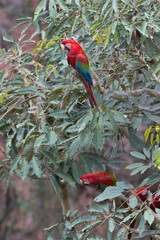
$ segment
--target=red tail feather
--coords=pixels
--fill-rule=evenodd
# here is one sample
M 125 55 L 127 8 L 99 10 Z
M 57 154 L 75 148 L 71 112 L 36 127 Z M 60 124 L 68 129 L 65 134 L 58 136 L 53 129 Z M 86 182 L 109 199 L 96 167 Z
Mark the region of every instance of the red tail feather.
M 93 92 L 90 84 L 88 84 L 88 86 L 90 90 L 90 94 L 94 104 L 97 109 L 98 111 L 99 109 L 93 95 Z
M 91 85 L 84 80 L 85 81 L 83 81 L 87 92 L 90 103 L 92 108 L 94 108 L 94 105 L 97 109 L 98 111 L 99 109 L 93 95 L 93 92 L 91 88 Z

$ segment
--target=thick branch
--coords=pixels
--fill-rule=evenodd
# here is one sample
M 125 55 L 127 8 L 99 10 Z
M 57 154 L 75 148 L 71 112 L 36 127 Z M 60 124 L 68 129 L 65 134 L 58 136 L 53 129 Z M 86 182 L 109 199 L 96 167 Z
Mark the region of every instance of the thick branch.
M 97 88 L 102 95 L 104 95 L 104 89 L 101 85 L 99 79 L 97 75 L 91 67 L 90 66 L 91 70 L 91 71 L 93 78 L 94 86 L 95 84 Z
M 62 180 L 60 180 L 60 185 L 61 191 L 60 189 L 61 201 L 63 212 L 63 216 L 65 221 L 65 219 L 66 213 L 71 209 L 70 207 L 68 195 L 68 185 L 66 181 Z
M 160 91 L 155 90 L 147 88 L 140 89 L 131 91 L 115 92 L 108 89 L 107 90 L 102 87 L 98 78 L 98 77 L 92 68 L 91 69 L 91 70 L 94 82 L 94 86 L 96 86 L 98 90 L 99 90 L 102 95 L 105 95 L 109 93 L 112 93 L 111 98 L 117 99 L 119 100 L 128 99 L 129 96 L 133 96 L 135 97 L 140 96 L 145 93 L 146 94 L 148 94 L 150 96 L 155 97 L 159 99 L 160 99 Z M 83 81 L 83 79 L 79 73 L 78 75 L 76 71 L 76 74 L 75 74 L 82 83 Z
M 156 98 L 160 99 L 160 93 L 159 91 L 147 88 L 142 88 L 144 89 L 140 89 L 131 91 L 120 92 L 118 93 L 113 91 L 107 90 L 105 90 L 105 94 L 104 95 L 108 93 L 113 93 L 113 95 L 111 97 L 115 99 L 123 100 L 124 99 L 128 99 L 129 96 L 140 96 L 145 93 L 149 95 L 150 96 L 156 97 Z

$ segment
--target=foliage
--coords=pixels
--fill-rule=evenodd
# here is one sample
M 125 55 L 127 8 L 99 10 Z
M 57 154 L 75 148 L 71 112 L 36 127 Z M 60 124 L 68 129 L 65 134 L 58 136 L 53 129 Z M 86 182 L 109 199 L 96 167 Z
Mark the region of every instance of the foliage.
M 140 186 L 155 184 L 159 181 L 158 170 L 155 165 L 160 153 L 159 148 L 159 126 L 160 122 L 159 113 L 160 106 L 159 99 L 160 67 L 159 54 L 160 50 L 159 43 L 160 29 L 159 14 L 160 6 L 158 1 L 148 1 L 144 0 L 136 1 L 119 0 L 110 1 L 95 0 L 91 1 L 67 0 L 42 0 L 37 7 L 33 17 L 20 18 L 16 27 L 24 25 L 18 44 L 12 38 L 5 35 L 4 39 L 14 45 L 7 52 L 1 49 L 1 62 L 10 65 L 3 70 L 0 77 L 1 91 L 0 99 L 1 115 L 0 130 L 1 134 L 6 136 L 6 157 L 1 164 L 0 181 L 7 175 L 6 186 L 6 191 L 13 172 L 23 179 L 27 177 L 43 179 L 44 175 L 48 177 L 55 187 L 57 194 L 60 194 L 60 179 L 67 181 L 71 187 L 76 187 L 75 183 L 79 183 L 80 176 L 84 172 L 90 173 L 95 170 L 106 170 L 107 165 L 116 170 L 122 168 L 125 161 L 119 157 L 125 152 L 119 147 L 122 139 L 127 138 L 134 150 L 128 153 L 135 163 L 125 165 L 125 171 L 132 170 L 131 175 L 142 174 L 149 169 L 153 170 L 152 174 L 144 179 Z M 150 225 L 156 220 L 151 210 L 145 209 L 145 204 L 140 207 L 137 206 L 137 198 L 129 199 L 117 208 L 106 200 L 111 197 L 118 197 L 125 195 L 122 188 L 118 185 L 107 189 L 95 199 L 95 202 L 86 207 L 85 215 L 76 211 L 68 213 L 62 234 L 62 239 L 101 239 L 97 236 L 93 236 L 92 232 L 97 226 L 108 223 L 107 239 L 121 239 L 129 234 L 129 221 L 140 216 L 139 231 L 130 230 L 136 234 L 138 239 L 152 235 L 155 239 L 160 230 L 158 224 L 154 230 L 148 230 Z M 73 37 L 81 44 L 90 60 L 90 64 L 98 76 L 100 83 L 105 89 L 103 97 L 98 90 L 94 88 L 94 93 L 97 102 L 100 107 L 100 113 L 95 109 L 90 109 L 86 99 L 86 94 L 81 83 L 72 73 L 67 63 L 65 55 L 61 52 L 60 44 L 65 35 L 69 38 Z M 34 50 L 30 52 L 25 50 L 23 46 L 35 43 L 34 38 L 37 34 L 41 38 Z M 145 135 L 145 140 L 138 137 L 139 127 L 142 123 L 147 128 Z M 27 31 L 33 25 L 36 31 L 26 41 Z M 114 142 L 114 147 L 106 150 L 106 142 Z M 60 224 L 56 224 L 45 230 L 49 231 Z M 127 189 L 132 188 L 132 184 L 126 183 Z M 55 239 L 50 235 L 48 239 Z

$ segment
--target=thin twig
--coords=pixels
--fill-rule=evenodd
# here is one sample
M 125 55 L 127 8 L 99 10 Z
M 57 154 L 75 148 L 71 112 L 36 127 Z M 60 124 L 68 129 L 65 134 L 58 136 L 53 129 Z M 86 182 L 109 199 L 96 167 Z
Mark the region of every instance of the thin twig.
M 17 106 L 21 104 L 22 100 L 22 96 L 18 99 L 19 100 L 15 102 L 8 110 L 8 111 L 5 112 L 0 119 L 1 120 L 5 117 Z

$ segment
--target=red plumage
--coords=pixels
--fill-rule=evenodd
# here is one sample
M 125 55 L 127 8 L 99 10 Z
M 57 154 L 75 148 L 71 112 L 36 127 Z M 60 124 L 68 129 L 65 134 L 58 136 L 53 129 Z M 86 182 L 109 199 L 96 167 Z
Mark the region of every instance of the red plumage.
M 91 174 L 87 174 L 83 175 L 80 177 L 81 181 L 81 183 L 86 185 L 90 184 L 88 185 L 93 185 L 99 187 L 101 187 L 103 190 L 105 187 L 112 186 L 116 185 L 116 178 L 112 175 L 109 173 L 102 171 L 97 171 Z
M 155 213 L 155 208 L 156 208 L 160 209 L 160 195 L 156 196 L 155 196 L 151 199 L 150 203 L 150 207 Z
M 149 188 L 147 187 L 143 187 L 141 188 L 137 191 L 135 193 L 144 203 L 148 198 L 150 194 L 151 193 Z

